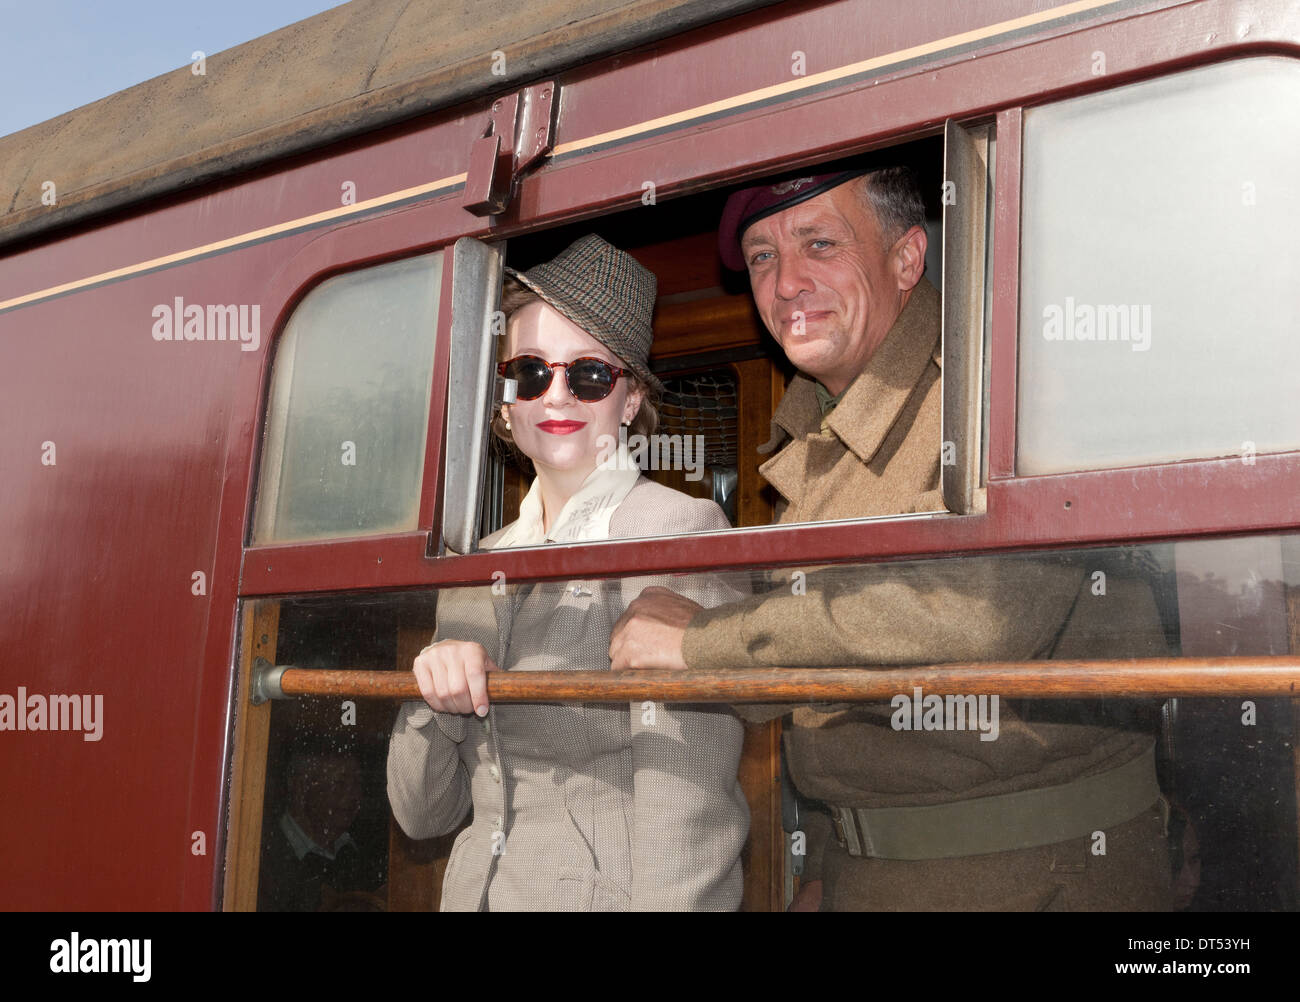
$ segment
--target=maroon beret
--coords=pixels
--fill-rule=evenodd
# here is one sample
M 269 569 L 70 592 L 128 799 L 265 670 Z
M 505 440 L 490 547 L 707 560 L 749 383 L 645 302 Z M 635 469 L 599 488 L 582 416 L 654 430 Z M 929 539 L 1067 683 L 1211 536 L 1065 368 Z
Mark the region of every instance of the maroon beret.
M 822 194 L 852 179 L 868 173 L 868 168 L 824 174 L 792 176 L 776 182 L 743 189 L 732 194 L 726 202 L 719 230 L 719 250 L 723 263 L 732 270 L 742 271 L 746 269 L 746 263 L 740 249 L 740 243 L 746 230 L 753 223 Z

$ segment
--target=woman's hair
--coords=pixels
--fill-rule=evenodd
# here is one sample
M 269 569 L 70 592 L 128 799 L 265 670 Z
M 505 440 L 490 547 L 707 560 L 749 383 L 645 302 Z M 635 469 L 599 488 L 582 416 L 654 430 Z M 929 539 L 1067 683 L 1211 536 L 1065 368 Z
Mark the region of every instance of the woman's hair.
M 624 378 L 642 392 L 641 404 L 629 427 L 629 435 L 650 436 L 658 426 L 659 393 L 630 371 Z M 540 296 L 520 283 L 508 278 L 503 291 L 501 309 L 505 316 L 507 325 L 513 314 L 534 302 L 545 302 Z M 515 445 L 510 430 L 506 428 L 505 421 L 498 409 L 492 420 L 491 429 L 495 437 L 505 443 L 508 452 L 527 472 L 531 472 L 531 461 Z M 498 361 L 506 361 L 510 337 L 504 335 L 499 338 L 497 348 Z

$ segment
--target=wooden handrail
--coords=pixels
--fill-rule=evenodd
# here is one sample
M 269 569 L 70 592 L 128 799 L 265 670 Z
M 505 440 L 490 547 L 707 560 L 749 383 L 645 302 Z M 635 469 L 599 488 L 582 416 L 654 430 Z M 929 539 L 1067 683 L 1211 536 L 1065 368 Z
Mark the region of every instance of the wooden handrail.
M 884 668 L 780 668 L 696 671 L 635 671 L 493 672 L 488 675 L 488 698 L 497 703 L 641 701 L 719 703 L 881 702 L 901 693 L 910 697 L 918 686 L 924 694 L 997 695 L 1004 698 L 1064 698 L 1210 696 L 1296 697 L 1300 686 L 1300 657 L 1284 655 L 1204 658 L 1030 661 Z M 282 696 L 321 696 L 398 700 L 422 699 L 412 672 L 284 668 L 278 682 Z

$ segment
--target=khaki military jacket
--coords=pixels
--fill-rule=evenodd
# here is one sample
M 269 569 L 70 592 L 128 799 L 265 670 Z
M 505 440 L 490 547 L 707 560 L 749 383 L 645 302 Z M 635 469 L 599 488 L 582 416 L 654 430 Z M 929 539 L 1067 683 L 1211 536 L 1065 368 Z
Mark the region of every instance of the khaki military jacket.
M 1048 557 L 972 557 L 809 570 L 804 594 L 792 588 L 786 571 L 773 589 L 735 604 L 701 611 L 686 630 L 682 652 L 690 668 L 921 664 L 1054 657 L 1154 656 L 1168 652 L 1149 587 L 1112 577 L 1104 595 L 1093 595 L 1087 562 Z M 1002 701 L 998 739 L 981 741 L 979 731 L 894 730 L 889 706 L 795 707 L 785 744 L 792 777 L 802 794 L 834 804 L 867 808 L 937 804 L 1059 784 L 1116 767 L 1150 748 L 1152 737 L 1128 726 L 1130 707 L 1064 702 Z M 811 379 L 795 377 L 774 417 L 791 441 L 760 470 L 783 497 L 782 523 L 940 510 L 941 376 L 939 296 L 923 278 L 876 354 L 823 422 Z M 766 707 L 752 707 L 745 715 L 763 720 Z
M 435 712 L 424 702 L 403 703 L 390 740 L 387 786 L 394 816 L 408 836 L 422 839 L 452 832 L 472 810 L 472 823 L 457 837 L 443 881 L 442 910 L 621 910 L 736 909 L 742 893 L 740 854 L 748 834 L 748 808 L 737 778 L 744 729 L 727 708 L 654 704 L 493 704 L 486 718 Z M 668 577 L 508 586 L 495 595 L 490 588 L 450 589 L 439 596 L 436 639 L 475 641 L 506 671 L 608 670 L 611 627 L 645 586 L 671 586 L 708 607 L 743 595 L 710 575 L 682 583 Z M 728 526 L 720 508 L 641 478 L 613 514 L 609 534 L 613 538 L 719 530 Z M 501 532 L 482 541 L 490 550 Z

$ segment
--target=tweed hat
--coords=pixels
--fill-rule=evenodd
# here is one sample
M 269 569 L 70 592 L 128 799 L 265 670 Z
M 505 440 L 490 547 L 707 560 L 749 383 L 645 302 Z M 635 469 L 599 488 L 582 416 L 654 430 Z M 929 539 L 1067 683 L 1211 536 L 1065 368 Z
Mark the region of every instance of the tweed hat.
M 593 233 L 580 238 L 553 259 L 523 272 L 506 267 L 507 274 L 534 293 L 610 350 L 644 382 L 657 392 L 662 391 L 662 385 L 649 369 L 648 354 L 653 337 L 651 319 L 656 300 L 657 280 L 653 274 L 628 254 Z

